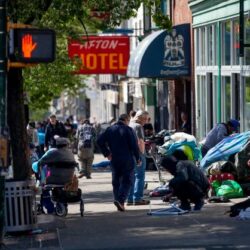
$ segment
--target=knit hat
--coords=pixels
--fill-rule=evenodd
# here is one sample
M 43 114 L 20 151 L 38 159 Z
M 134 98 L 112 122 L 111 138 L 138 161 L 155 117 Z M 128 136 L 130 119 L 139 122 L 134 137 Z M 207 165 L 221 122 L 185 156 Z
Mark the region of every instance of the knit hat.
M 229 121 L 232 126 L 234 131 L 237 132 L 238 132 L 239 127 L 240 125 L 239 121 L 234 119 L 230 119 Z
M 165 168 L 167 171 L 173 175 L 176 173 L 176 166 L 178 162 L 178 160 L 173 156 L 167 156 L 163 158 L 162 158 L 161 162 L 161 166 Z

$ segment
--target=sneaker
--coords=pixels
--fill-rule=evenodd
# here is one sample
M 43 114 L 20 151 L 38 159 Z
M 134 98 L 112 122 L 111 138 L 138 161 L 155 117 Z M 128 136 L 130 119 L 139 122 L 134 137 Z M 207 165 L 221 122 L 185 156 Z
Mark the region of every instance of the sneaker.
M 124 212 L 125 210 L 124 204 L 123 204 L 118 201 L 114 201 L 114 205 L 116 206 L 118 211 Z
M 135 205 L 134 204 L 134 202 L 132 201 L 127 201 L 126 205 L 129 206 Z
M 79 179 L 83 177 L 84 176 L 86 175 L 84 173 L 80 173 L 78 176 Z
M 179 207 L 181 209 L 185 211 L 190 211 L 191 209 L 191 205 L 188 203 L 181 203 Z
M 150 204 L 150 200 L 146 200 L 142 199 L 142 200 L 135 201 L 134 203 L 135 207 L 137 205 L 146 205 Z
M 193 209 L 195 211 L 200 211 L 204 205 L 204 201 L 202 200 L 200 200 L 196 202 Z

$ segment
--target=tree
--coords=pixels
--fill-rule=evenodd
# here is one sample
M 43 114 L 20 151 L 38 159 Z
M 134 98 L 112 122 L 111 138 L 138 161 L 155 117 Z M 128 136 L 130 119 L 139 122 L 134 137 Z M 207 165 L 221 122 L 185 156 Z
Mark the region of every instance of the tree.
M 153 15 L 157 17 L 159 12 L 160 0 L 95 0 L 14 0 L 8 0 L 8 15 L 10 20 L 15 23 L 19 23 L 30 24 L 36 27 L 44 27 L 54 29 L 57 35 L 57 58 L 55 62 L 50 64 L 41 64 L 32 68 L 26 68 L 23 73 L 22 69 L 18 68 L 11 68 L 8 74 L 8 124 L 10 132 L 12 154 L 13 160 L 14 178 L 20 180 L 26 179 L 29 174 L 29 167 L 25 116 L 24 107 L 24 89 L 28 92 L 31 102 L 32 108 L 47 107 L 50 100 L 60 95 L 61 91 L 67 91 L 73 94 L 83 85 L 80 77 L 70 73 L 75 67 L 69 60 L 67 54 L 67 39 L 71 37 L 75 38 L 79 35 L 93 31 L 114 27 L 120 24 L 121 21 L 135 15 L 138 8 L 143 3 L 151 9 L 155 11 Z M 170 22 L 166 19 L 160 27 L 169 28 Z M 100 19 L 96 13 L 101 13 L 102 19 Z M 158 19 L 158 25 L 162 22 Z M 162 20 L 165 19 L 161 16 Z

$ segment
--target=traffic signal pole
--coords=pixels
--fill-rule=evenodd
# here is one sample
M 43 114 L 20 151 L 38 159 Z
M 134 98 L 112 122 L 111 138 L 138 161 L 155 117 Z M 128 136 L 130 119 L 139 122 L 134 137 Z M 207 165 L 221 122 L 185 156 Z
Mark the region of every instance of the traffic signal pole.
M 6 6 L 7 0 L 0 0 L 0 136 L 4 138 L 4 132 L 7 126 L 6 125 L 7 120 L 6 117 L 7 112 L 6 111 L 6 102 L 7 104 L 6 95 L 6 82 L 7 76 L 6 78 L 7 70 L 7 45 L 6 47 L 7 41 L 6 36 L 7 30 L 7 23 Z M 6 162 L 2 159 L 5 158 L 1 154 L 4 150 L 0 150 L 0 203 L 0 248 L 3 244 L 4 228 L 4 211 L 5 189 L 5 180 L 4 173 L 3 169 L 4 169 Z M 1 144 L 0 147 L 4 147 Z

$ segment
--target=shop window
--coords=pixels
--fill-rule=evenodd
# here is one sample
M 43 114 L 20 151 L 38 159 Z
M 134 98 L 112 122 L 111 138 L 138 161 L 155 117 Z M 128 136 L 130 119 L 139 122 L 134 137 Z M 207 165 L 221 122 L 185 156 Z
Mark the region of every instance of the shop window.
M 197 122 L 197 130 L 199 134 L 197 134 L 197 136 L 199 139 L 203 139 L 206 135 L 206 101 L 204 97 L 206 96 L 205 87 L 205 80 L 206 80 L 205 76 L 197 76 L 197 86 L 196 84 L 197 90 L 197 108 L 196 112 Z
M 246 18 L 245 21 L 245 44 L 248 44 L 249 46 L 250 42 L 250 20 Z M 248 47 L 246 47 L 245 50 L 245 63 L 246 65 L 250 65 L 250 48 Z
M 199 59 L 201 64 L 199 65 L 205 65 L 206 53 L 206 36 L 205 29 L 204 27 L 200 29 L 201 35 L 200 33 L 201 37 L 201 48 L 200 59 Z
M 200 35 L 200 29 L 195 29 L 194 33 L 195 45 L 195 62 L 198 67 L 200 64 L 200 40 L 199 33 Z
M 222 37 L 221 41 L 222 49 L 222 64 L 225 65 L 230 65 L 231 63 L 231 22 L 229 21 L 227 21 L 222 23 Z
M 229 76 L 224 76 L 226 77 L 222 77 L 222 110 L 223 112 L 222 117 L 222 121 L 225 122 L 231 118 L 231 100 L 231 77 Z
M 240 45 L 239 40 L 239 30 L 240 28 L 239 23 L 239 19 L 233 21 L 233 64 L 235 65 L 239 65 L 239 49 Z
M 218 93 L 217 88 L 218 84 L 217 80 L 218 82 L 218 78 L 217 76 L 213 76 L 213 85 L 212 83 L 213 87 L 212 94 L 213 110 L 212 114 L 213 116 L 213 125 L 217 123 L 218 121 L 217 115 L 218 109 L 217 111 L 218 107 Z
M 245 78 L 246 82 L 246 91 L 245 93 L 246 97 L 245 95 L 246 100 L 245 109 L 245 114 L 246 128 L 244 129 L 249 130 L 250 130 L 250 77 L 247 77 Z
M 208 65 L 215 65 L 215 52 L 216 48 L 215 43 L 216 45 L 215 40 L 215 29 L 213 25 L 212 25 L 210 26 L 209 26 L 207 30 L 208 34 L 207 33 L 208 39 Z

